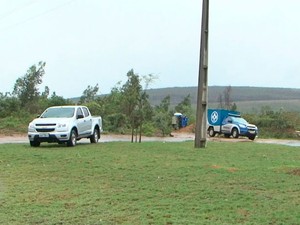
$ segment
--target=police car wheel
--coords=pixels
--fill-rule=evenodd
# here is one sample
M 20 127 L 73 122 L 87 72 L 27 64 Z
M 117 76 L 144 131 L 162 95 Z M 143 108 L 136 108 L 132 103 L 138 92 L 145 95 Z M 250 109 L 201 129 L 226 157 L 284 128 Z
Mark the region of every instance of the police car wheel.
M 239 137 L 239 133 L 237 128 L 233 128 L 232 133 L 233 138 L 238 138 Z
M 208 135 L 211 137 L 214 137 L 216 133 L 215 132 L 213 127 L 209 127 L 208 131 Z

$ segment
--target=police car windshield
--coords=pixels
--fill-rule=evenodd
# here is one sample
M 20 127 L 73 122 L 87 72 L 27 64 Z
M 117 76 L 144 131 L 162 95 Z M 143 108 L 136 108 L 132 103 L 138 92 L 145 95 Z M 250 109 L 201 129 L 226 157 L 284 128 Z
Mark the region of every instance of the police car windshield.
M 232 117 L 232 121 L 235 122 L 243 124 L 248 124 L 248 122 L 244 119 L 240 117 Z
M 73 117 L 75 109 L 71 107 L 64 107 L 62 108 L 50 108 L 45 111 L 41 116 L 41 118 L 69 118 Z

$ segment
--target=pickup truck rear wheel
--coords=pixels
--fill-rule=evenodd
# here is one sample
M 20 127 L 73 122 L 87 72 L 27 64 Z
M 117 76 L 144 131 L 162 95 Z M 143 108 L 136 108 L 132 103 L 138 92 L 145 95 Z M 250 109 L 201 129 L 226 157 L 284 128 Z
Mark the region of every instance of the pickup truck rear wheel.
M 93 134 L 90 138 L 90 142 L 93 143 L 98 143 L 100 136 L 99 129 L 95 128 Z
M 215 132 L 213 127 L 209 127 L 208 131 L 208 135 L 211 137 L 214 137 L 216 133 L 217 132 Z
M 72 129 L 70 133 L 70 137 L 67 143 L 67 146 L 72 147 L 74 147 L 76 145 L 77 141 L 77 133 L 75 129 Z
M 233 128 L 232 130 L 232 134 L 233 138 L 238 138 L 239 137 L 239 133 L 237 128 Z

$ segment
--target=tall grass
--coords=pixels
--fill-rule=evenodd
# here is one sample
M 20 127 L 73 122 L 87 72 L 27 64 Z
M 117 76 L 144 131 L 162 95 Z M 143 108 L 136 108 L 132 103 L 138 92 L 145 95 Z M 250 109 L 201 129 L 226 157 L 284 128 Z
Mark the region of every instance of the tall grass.
M 30 148 L 28 144 L 12 144 L 0 145 L 0 224 L 109 224 L 126 224 L 131 225 L 148 224 L 300 224 L 300 188 L 299 165 L 300 155 L 299 148 L 255 143 L 208 143 L 207 149 L 195 149 L 192 142 L 172 143 L 147 142 L 139 144 L 123 142 L 114 143 L 79 144 L 74 148 L 67 148 L 63 146 L 46 144 L 38 148 Z
M 21 113 L 11 115 L 11 116 L 3 118 L 0 118 L 0 134 L 9 135 L 17 133 L 26 133 L 29 122 L 34 118 L 33 116 L 25 112 L 19 112 Z

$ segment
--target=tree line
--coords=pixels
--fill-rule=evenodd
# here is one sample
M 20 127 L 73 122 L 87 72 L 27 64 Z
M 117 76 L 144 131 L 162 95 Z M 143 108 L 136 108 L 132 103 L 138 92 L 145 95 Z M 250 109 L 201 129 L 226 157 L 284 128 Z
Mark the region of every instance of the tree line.
M 4 93 L 0 93 L 0 119 L 9 118 L 20 118 L 22 122 L 26 123 L 30 121 L 32 117 L 40 113 L 50 106 L 80 104 L 88 106 L 93 115 L 101 115 L 103 119 L 104 129 L 109 132 L 127 133 L 131 133 L 131 141 L 141 141 L 142 134 L 147 135 L 160 135 L 164 136 L 170 134 L 172 130 L 171 119 L 175 111 L 179 111 L 187 116 L 192 120 L 194 118 L 191 104 L 190 95 L 186 96 L 175 108 L 170 108 L 170 101 L 171 97 L 169 95 L 164 98 L 159 105 L 152 106 L 149 101 L 149 97 L 146 91 L 149 86 L 156 78 L 153 74 L 141 76 L 132 69 L 127 72 L 127 81 L 123 84 L 118 82 L 108 95 L 98 96 L 99 88 L 99 84 L 94 85 L 89 85 L 83 92 L 78 103 L 72 101 L 59 96 L 54 92 L 50 93 L 50 89 L 47 85 L 42 92 L 38 87 L 42 84 L 45 73 L 46 62 L 40 62 L 36 65 L 32 65 L 27 71 L 25 75 L 17 79 L 12 92 Z M 9 129 L 9 124 L 4 128 Z
M 147 92 L 148 87 L 155 81 L 156 77 L 152 74 L 141 76 L 132 69 L 127 72 L 127 81 L 123 84 L 120 82 L 115 85 L 107 95 L 98 95 L 99 89 L 99 84 L 94 85 L 89 85 L 83 92 L 78 102 L 59 96 L 54 92 L 50 93 L 50 89 L 47 85 L 42 91 L 38 88 L 42 84 L 45 73 L 46 62 L 40 62 L 36 65 L 32 65 L 25 74 L 16 80 L 12 92 L 4 93 L 0 93 L 0 133 L 10 129 L 15 131 L 26 132 L 28 122 L 32 120 L 35 116 L 44 111 L 47 107 L 59 105 L 65 105 L 82 104 L 88 106 L 93 115 L 101 115 L 103 119 L 104 130 L 110 132 L 131 134 L 131 141 L 140 142 L 142 134 L 147 136 L 158 135 L 165 136 L 171 134 L 172 130 L 172 117 L 175 112 L 180 112 L 189 118 L 189 124 L 194 124 L 196 113 L 192 106 L 190 93 L 184 97 L 175 107 L 171 107 L 171 96 L 167 95 L 156 105 L 151 105 L 149 99 Z M 295 136 L 295 131 L 300 129 L 300 118 L 299 113 L 291 112 L 287 112 L 282 109 L 278 111 L 274 111 L 269 106 L 263 106 L 260 111 L 252 114 L 242 114 L 248 121 L 257 125 L 259 129 L 259 136 L 264 137 L 290 138 Z M 224 108 L 234 110 L 238 110 L 238 106 L 232 102 L 231 94 L 232 90 L 229 85 L 218 97 L 218 108 Z

